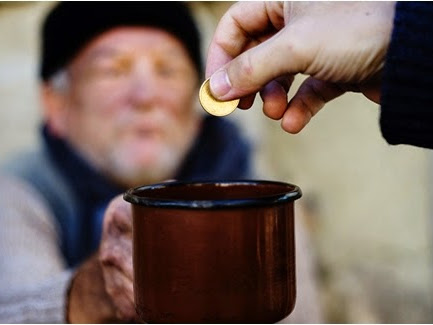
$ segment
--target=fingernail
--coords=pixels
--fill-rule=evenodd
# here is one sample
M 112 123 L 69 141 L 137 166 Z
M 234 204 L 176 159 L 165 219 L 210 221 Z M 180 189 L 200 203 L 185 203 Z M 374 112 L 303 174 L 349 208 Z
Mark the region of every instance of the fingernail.
M 211 76 L 210 81 L 210 87 L 211 91 L 214 96 L 214 97 L 219 98 L 223 96 L 229 92 L 231 88 L 231 84 L 227 74 L 226 70 L 222 69 L 216 72 Z

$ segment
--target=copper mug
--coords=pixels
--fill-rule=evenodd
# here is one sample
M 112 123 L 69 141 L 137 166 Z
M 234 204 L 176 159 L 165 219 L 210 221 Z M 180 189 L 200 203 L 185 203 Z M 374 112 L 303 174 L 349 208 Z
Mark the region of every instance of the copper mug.
M 276 322 L 288 316 L 294 307 L 296 296 L 294 220 L 294 201 L 301 196 L 301 191 L 297 186 L 280 182 L 262 181 L 230 182 L 172 182 L 139 187 L 125 192 L 124 199 L 132 204 L 133 218 L 133 258 L 135 305 L 138 316 L 143 322 L 154 323 L 269 323 Z

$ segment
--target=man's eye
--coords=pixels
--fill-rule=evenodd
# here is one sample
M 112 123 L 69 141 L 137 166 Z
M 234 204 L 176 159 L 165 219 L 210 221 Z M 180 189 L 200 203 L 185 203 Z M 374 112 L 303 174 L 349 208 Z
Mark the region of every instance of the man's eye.
M 167 66 L 162 66 L 158 68 L 158 73 L 162 76 L 168 77 L 173 76 L 176 72 L 176 70 L 171 67 Z
M 168 62 L 162 63 L 164 62 L 161 62 L 156 64 L 156 70 L 158 74 L 162 77 L 167 78 L 171 78 L 176 77 L 181 74 L 182 69 L 178 66 L 175 64 Z
M 105 77 L 117 77 L 125 75 L 129 72 L 130 68 L 131 65 L 129 63 L 122 60 L 123 61 L 113 62 L 101 62 L 100 64 L 96 66 L 96 70 L 99 75 Z
M 117 64 L 117 65 L 108 66 L 102 69 L 102 71 L 101 71 L 104 75 L 114 77 L 121 76 L 127 74 L 129 70 L 127 66 L 125 65 L 121 65 Z

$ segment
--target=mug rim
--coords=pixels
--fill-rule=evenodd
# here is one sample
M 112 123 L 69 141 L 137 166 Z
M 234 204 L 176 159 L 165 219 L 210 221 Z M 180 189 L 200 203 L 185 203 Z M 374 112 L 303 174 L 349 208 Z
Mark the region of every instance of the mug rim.
M 172 181 L 141 186 L 129 189 L 123 195 L 124 200 L 130 203 L 137 205 L 151 207 L 174 208 L 199 209 L 211 209 L 260 206 L 291 202 L 299 199 L 302 195 L 301 189 L 296 185 L 284 182 L 264 180 L 226 180 L 222 181 L 218 180 L 208 180 L 206 181 Z M 161 189 L 170 187 L 193 186 L 202 186 L 204 185 L 230 186 L 241 185 L 274 185 L 288 188 L 287 191 L 282 190 L 281 193 L 259 197 L 235 199 L 196 200 L 184 199 L 165 199 L 142 196 L 138 196 L 136 192 Z

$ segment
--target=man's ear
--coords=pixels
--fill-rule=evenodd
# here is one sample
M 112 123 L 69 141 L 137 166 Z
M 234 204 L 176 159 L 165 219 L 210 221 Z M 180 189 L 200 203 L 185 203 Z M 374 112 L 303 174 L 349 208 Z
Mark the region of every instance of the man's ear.
M 63 92 L 57 90 L 49 83 L 44 83 L 41 87 L 41 99 L 43 107 L 43 116 L 46 124 L 50 133 L 58 137 L 62 138 L 66 135 L 67 129 L 67 117 L 68 111 L 66 102 L 66 98 L 67 94 Z

